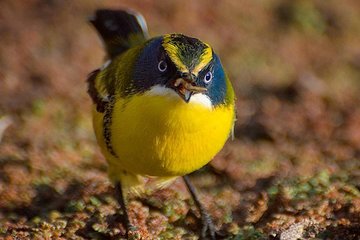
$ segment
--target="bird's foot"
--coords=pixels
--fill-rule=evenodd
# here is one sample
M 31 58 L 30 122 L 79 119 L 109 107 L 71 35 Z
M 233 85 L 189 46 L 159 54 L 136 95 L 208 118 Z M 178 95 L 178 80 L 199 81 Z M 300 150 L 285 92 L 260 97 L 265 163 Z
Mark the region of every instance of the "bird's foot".
M 215 227 L 211 218 L 207 212 L 203 212 L 201 217 L 202 223 L 202 228 L 201 235 L 202 239 L 208 239 L 215 240 L 217 235 L 217 233 L 215 229 Z

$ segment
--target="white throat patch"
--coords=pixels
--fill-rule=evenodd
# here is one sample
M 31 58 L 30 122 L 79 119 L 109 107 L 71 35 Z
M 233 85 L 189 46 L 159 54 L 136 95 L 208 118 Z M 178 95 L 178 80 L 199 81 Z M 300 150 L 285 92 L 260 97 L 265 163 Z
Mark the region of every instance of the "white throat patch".
M 181 99 L 182 102 L 184 100 L 173 90 L 164 86 L 159 85 L 155 85 L 148 91 L 144 94 L 154 96 L 154 95 L 159 96 L 168 96 L 168 97 Z M 188 104 L 199 104 L 207 108 L 211 109 L 213 106 L 210 99 L 207 95 L 201 93 L 197 93 L 192 95 Z

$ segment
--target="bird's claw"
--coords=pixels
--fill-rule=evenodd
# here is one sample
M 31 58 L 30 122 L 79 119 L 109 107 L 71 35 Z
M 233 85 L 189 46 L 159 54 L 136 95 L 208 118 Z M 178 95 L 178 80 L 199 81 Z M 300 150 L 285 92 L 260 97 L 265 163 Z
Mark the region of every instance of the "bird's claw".
M 201 235 L 202 239 L 207 239 L 216 240 L 216 232 L 215 227 L 211 218 L 207 213 L 203 213 L 202 217 L 202 230 Z

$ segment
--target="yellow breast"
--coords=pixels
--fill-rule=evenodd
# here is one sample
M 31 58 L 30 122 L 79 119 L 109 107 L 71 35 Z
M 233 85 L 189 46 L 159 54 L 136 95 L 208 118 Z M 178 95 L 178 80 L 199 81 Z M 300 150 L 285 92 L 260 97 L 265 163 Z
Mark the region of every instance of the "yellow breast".
M 206 164 L 220 151 L 229 135 L 234 119 L 234 105 L 221 105 L 214 108 L 211 103 L 195 95 L 190 102 L 186 103 L 171 90 L 160 93 L 156 89 L 144 94 L 136 95 L 126 99 L 118 98 L 113 109 L 111 129 L 111 143 L 114 151 L 118 157 L 112 156 L 108 151 L 103 138 L 103 115 L 94 110 L 94 125 L 96 136 L 105 156 L 109 162 L 110 168 L 122 169 L 135 174 L 164 177 L 184 175 L 200 168 Z

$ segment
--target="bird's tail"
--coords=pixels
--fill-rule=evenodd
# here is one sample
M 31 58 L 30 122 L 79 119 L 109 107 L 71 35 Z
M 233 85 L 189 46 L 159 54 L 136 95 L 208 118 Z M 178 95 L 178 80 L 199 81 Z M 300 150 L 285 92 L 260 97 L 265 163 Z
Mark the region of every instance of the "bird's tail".
M 94 16 L 89 19 L 98 32 L 104 42 L 106 49 L 107 53 L 111 59 L 118 55 L 130 48 L 147 40 L 148 36 L 148 32 L 147 28 L 146 23 L 142 15 L 134 11 L 100 9 L 96 11 Z

